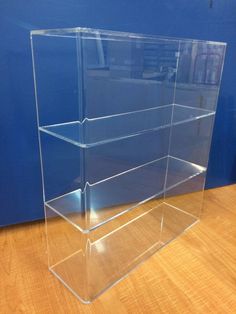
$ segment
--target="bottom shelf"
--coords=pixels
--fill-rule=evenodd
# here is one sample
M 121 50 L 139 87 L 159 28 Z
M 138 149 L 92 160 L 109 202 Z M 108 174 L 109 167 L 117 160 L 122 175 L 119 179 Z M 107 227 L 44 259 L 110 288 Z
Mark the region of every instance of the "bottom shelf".
M 198 221 L 196 217 L 183 211 L 172 205 L 168 204 L 168 198 L 166 199 L 155 199 L 149 206 L 145 205 L 140 207 L 139 215 L 132 211 L 92 231 L 88 234 L 84 234 L 48 207 L 46 207 L 47 225 L 47 231 L 49 250 L 49 256 L 50 270 L 82 301 L 86 303 L 90 302 L 105 290 L 119 281 L 138 265 L 154 253 L 179 235 L 185 230 Z M 170 196 L 170 203 L 174 204 L 175 200 Z M 178 196 L 178 203 L 181 196 Z

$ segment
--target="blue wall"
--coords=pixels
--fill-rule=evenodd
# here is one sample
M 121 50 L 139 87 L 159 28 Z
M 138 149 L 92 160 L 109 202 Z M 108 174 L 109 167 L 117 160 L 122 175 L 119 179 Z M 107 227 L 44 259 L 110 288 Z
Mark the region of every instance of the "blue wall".
M 227 42 L 228 46 L 215 126 L 207 182 L 207 188 L 230 184 L 236 182 L 236 70 L 236 2 L 232 0 L 181 0 L 177 1 L 169 0 L 130 1 L 124 0 L 115 1 L 105 0 L 58 0 L 44 1 L 13 0 L 0 2 L 0 177 L 0 225 L 4 225 L 43 218 L 42 195 L 36 125 L 36 119 L 29 35 L 31 29 L 81 26 L 135 32 L 221 41 Z

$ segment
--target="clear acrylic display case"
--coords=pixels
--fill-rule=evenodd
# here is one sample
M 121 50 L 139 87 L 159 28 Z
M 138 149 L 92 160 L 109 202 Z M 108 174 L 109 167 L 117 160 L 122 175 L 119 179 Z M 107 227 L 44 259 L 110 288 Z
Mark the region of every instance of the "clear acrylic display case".
M 170 38 L 92 29 L 75 28 L 73 29 L 37 30 L 31 32 L 31 38 L 43 183 L 48 250 L 49 268 L 79 299 L 86 303 L 90 302 L 102 292 L 122 278 L 137 265 L 198 221 L 202 206 L 203 192 L 215 113 L 226 47 L 224 43 Z

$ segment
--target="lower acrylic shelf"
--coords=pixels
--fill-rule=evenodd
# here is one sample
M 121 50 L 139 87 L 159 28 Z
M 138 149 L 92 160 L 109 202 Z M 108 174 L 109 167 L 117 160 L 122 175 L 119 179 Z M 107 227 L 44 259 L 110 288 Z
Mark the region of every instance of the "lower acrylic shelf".
M 163 201 L 163 199 L 153 200 L 149 205 L 145 204 L 139 207 L 138 211 L 131 211 L 104 225 L 88 234 L 84 234 L 53 211 L 46 206 L 47 226 L 50 270 L 81 300 L 86 303 L 90 302 L 106 289 L 113 285 L 128 274 L 134 268 L 197 221 L 197 218 L 191 214 L 183 211 L 172 205 L 175 201 L 176 197 L 170 198 Z M 186 198 L 181 200 L 186 203 Z
M 205 168 L 190 162 L 169 156 L 145 164 L 115 176 L 90 185 L 88 183 L 84 191 L 76 190 L 51 200 L 47 201 L 45 205 L 53 210 L 67 220 L 82 232 L 86 233 L 115 218 L 135 208 L 148 201 L 169 193 L 168 191 L 175 189 L 179 186 L 183 186 L 185 183 L 198 176 L 195 181 L 202 180 L 201 174 L 205 173 Z M 166 170 L 168 166 L 168 174 L 166 177 Z M 87 207 L 83 207 L 85 202 Z

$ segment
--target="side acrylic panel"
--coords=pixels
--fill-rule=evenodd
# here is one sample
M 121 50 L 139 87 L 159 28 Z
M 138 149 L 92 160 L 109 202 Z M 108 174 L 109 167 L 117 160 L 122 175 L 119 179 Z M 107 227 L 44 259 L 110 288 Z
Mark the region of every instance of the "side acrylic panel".
M 174 208 L 178 208 L 199 219 L 201 213 L 206 174 L 208 163 L 213 128 L 223 66 L 225 53 L 225 45 L 220 43 L 189 41 L 180 41 L 180 48 L 174 102 L 174 106 L 172 124 L 170 134 L 169 155 L 180 162 L 187 162 L 192 169 L 196 173 L 189 177 L 191 179 L 176 186 L 172 185 L 172 180 L 176 180 L 176 172 L 169 167 L 167 178 L 168 185 L 174 187 L 165 190 L 165 202 Z M 179 120 L 182 115 L 191 115 L 195 113 L 199 113 L 189 121 L 182 124 L 176 122 L 176 118 Z M 176 108 L 182 108 L 182 112 L 178 114 Z M 187 168 L 181 170 L 182 175 L 187 172 Z

